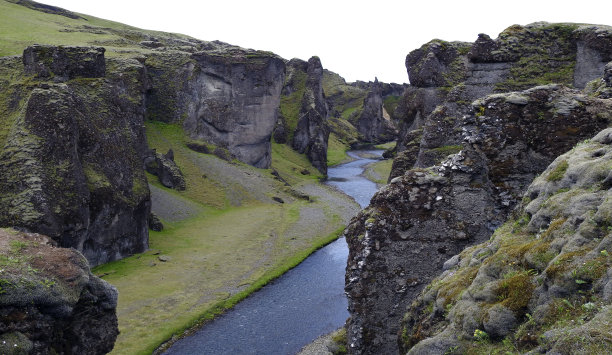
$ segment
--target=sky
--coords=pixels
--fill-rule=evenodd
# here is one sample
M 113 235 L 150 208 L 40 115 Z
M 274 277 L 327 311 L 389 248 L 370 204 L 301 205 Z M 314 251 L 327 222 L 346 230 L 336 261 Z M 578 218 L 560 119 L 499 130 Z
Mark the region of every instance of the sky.
M 485 33 L 494 38 L 506 28 L 514 24 L 524 25 L 538 21 L 588 23 L 612 25 L 612 0 L 553 1 L 545 0 L 457 0 L 453 1 L 439 0 L 404 1 L 398 0 L 260 0 L 202 0 L 198 1 L 186 0 L 105 0 L 101 1 L 81 0 L 37 0 L 44 3 L 62 7 L 66 9 L 146 29 L 181 33 L 203 40 L 218 40 L 243 47 L 271 51 L 287 59 L 298 58 L 306 60 L 315 55 L 319 56 L 324 67 L 341 75 L 349 82 L 357 80 L 373 81 L 376 76 L 380 81 L 402 83 L 409 81 L 404 62 L 408 53 L 434 38 L 450 41 L 474 41 L 479 33 Z

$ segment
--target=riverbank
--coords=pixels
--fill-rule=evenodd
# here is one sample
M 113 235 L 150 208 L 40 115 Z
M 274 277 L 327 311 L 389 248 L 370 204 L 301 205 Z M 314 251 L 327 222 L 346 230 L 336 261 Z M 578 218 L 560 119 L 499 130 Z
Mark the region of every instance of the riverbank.
M 180 192 L 163 187 L 150 176 L 153 210 L 164 223 L 164 231 L 150 233 L 150 250 L 123 260 L 103 265 L 93 270 L 119 289 L 118 313 L 120 334 L 112 354 L 150 354 L 161 344 L 212 318 L 296 265 L 317 249 L 336 239 L 348 221 L 358 210 L 358 206 L 348 197 L 318 182 L 319 176 L 304 157 L 283 146 L 275 145 L 273 151 L 273 168 L 276 173 L 233 162 L 229 163 L 209 154 L 196 153 L 185 146 L 180 128 L 171 125 L 151 124 L 147 126 L 148 143 L 162 153 L 173 148 L 175 161 L 180 166 L 187 181 L 187 189 Z

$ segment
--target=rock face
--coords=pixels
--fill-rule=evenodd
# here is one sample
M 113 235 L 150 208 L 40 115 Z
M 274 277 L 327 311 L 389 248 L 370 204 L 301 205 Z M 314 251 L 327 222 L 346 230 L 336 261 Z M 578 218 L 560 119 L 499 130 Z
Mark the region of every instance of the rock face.
M 402 323 L 400 344 L 401 353 L 416 354 L 445 353 L 496 353 L 512 348 L 523 353 L 607 353 L 612 345 L 612 257 L 609 251 L 612 247 L 612 233 L 609 226 L 612 220 L 610 165 L 612 161 L 612 129 L 608 128 L 555 160 L 528 188 L 518 209 L 507 223 L 496 231 L 491 240 L 467 249 L 447 262 L 444 273 L 426 288 L 411 305 Z
M 118 290 L 106 282 L 91 274 L 87 260 L 78 252 L 72 249 L 54 247 L 55 242 L 44 235 L 18 232 L 12 229 L 0 229 L 0 262 L 2 266 L 0 273 L 0 354 L 106 354 L 112 350 L 118 333 L 116 310 Z
M 327 175 L 327 147 L 330 130 L 327 124 L 327 104 L 323 92 L 322 81 L 323 69 L 319 57 L 312 57 L 308 61 L 304 94 L 302 100 L 296 129 L 293 136 L 292 147 L 300 153 L 305 153 L 312 164 L 323 174 Z
M 277 120 L 277 111 L 279 106 L 281 89 L 284 81 L 285 65 L 281 58 L 271 53 L 244 49 L 219 42 L 211 42 L 193 54 L 182 52 L 169 54 L 157 53 L 147 58 L 146 63 L 152 87 L 147 92 L 147 118 L 167 122 L 180 122 L 191 139 L 204 141 L 227 149 L 241 161 L 259 168 L 269 168 L 271 160 L 270 149 L 270 139 Z
M 46 77 L 57 76 L 72 79 L 76 77 L 80 77 L 97 78 L 105 76 L 106 65 L 104 55 L 105 49 L 102 47 L 80 47 L 48 46 L 35 45 L 27 48 L 23 54 L 23 61 L 26 73 L 35 74 L 40 77 Z
M 2 101 L 2 123 L 5 128 L 0 136 L 0 226 L 16 226 L 48 235 L 63 247 L 72 247 L 82 252 L 93 266 L 146 250 L 148 243 L 147 219 L 150 209 L 150 197 L 142 162 L 146 146 L 144 131 L 144 92 L 146 85 L 145 67 L 137 60 L 123 59 L 109 60 L 106 64 L 95 59 L 100 68 L 91 63 L 84 69 L 72 70 L 62 64 L 55 65 L 55 59 L 63 63 L 63 57 L 78 58 L 84 53 L 100 53 L 97 49 L 38 47 L 25 50 L 23 62 L 32 67 L 50 69 L 55 76 L 53 84 L 40 78 L 24 84 L 28 78 L 18 58 L 10 57 L 4 58 L 0 75 L 6 84 L 2 93 L 8 99 Z M 45 60 L 47 53 L 61 53 L 60 57 L 55 56 L 51 64 Z M 96 77 L 104 71 L 105 64 L 110 68 L 106 77 Z M 93 72 L 93 77 L 70 77 Z M 39 58 L 43 62 L 32 62 L 30 58 Z
M 363 109 L 358 119 L 357 124 L 358 131 L 362 134 L 366 142 L 383 142 L 393 140 L 397 133 L 389 115 L 384 115 L 383 102 L 383 85 L 376 80 L 371 84 L 367 95 L 363 102 Z
M 406 110 L 415 125 L 405 132 L 401 157 L 404 170 L 414 164 L 413 169 L 396 173 L 390 184 L 379 191 L 373 198 L 370 206 L 353 219 L 346 232 L 350 253 L 347 267 L 346 286 L 351 316 L 347 324 L 350 353 L 358 354 L 398 353 L 397 337 L 403 312 L 425 285 L 442 270 L 444 262 L 467 246 L 486 240 L 506 218 L 520 199 L 530 182 L 560 154 L 609 125 L 611 120 L 612 101 L 559 85 L 538 86 L 524 91 L 489 95 L 467 104 L 463 102 L 490 84 L 476 85 L 472 90 L 465 84 L 452 86 L 443 96 L 444 101 L 434 106 L 438 94 L 447 90 L 426 87 L 408 90 L 406 94 L 413 98 Z M 445 47 L 434 46 L 423 65 L 416 71 L 422 86 L 446 84 L 453 76 L 450 69 L 467 48 L 461 43 Z M 507 321 L 512 325 L 506 311 L 500 308 L 490 316 L 497 321 L 489 327 L 496 332 L 504 332 L 498 325 Z M 408 150 L 417 155 L 407 155 Z
M 603 74 L 606 63 L 612 60 L 612 29 L 607 26 L 564 24 L 535 23 L 525 26 L 514 25 L 506 29 L 495 40 L 481 33 L 475 43 L 451 42 L 434 40 L 407 55 L 406 64 L 412 87 L 407 89 L 400 104 L 403 115 L 399 129 L 398 152 L 405 150 L 415 134 L 411 132 L 422 128 L 430 114 L 440 106 L 447 112 L 446 116 L 450 121 L 467 114 L 471 101 L 492 93 L 526 89 L 534 86 L 555 83 L 584 88 L 589 81 L 600 78 Z M 405 171 L 398 165 L 393 168 L 392 177 L 399 176 Z

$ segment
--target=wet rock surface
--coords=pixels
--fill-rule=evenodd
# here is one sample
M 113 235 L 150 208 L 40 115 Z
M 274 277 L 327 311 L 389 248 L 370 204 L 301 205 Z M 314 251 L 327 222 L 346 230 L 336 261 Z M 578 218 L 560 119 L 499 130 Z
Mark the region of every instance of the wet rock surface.
M 106 282 L 91 274 L 87 260 L 78 252 L 73 249 L 58 248 L 53 240 L 43 235 L 30 233 L 24 233 L 11 229 L 0 229 L 0 291 L 0 353 L 7 354 L 105 354 L 112 350 L 118 333 L 116 310 L 117 298 L 117 290 Z

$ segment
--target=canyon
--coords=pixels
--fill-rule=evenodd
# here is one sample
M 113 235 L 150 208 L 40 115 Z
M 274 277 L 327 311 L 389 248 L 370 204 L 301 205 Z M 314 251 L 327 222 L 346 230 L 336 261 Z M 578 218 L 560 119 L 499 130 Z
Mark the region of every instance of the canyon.
M 325 58 L 287 60 L 271 52 L 243 48 L 218 41 L 204 41 L 177 34 L 142 30 L 33 2 L 1 0 L 1 15 L 13 19 L 36 19 L 35 25 L 54 35 L 49 43 L 2 39 L 8 49 L 0 55 L 0 338 L 2 353 L 149 353 L 214 317 L 291 268 L 317 249 L 345 234 L 349 250 L 345 281 L 349 312 L 344 347 L 349 354 L 450 354 L 503 352 L 604 353 L 610 349 L 610 303 L 612 299 L 611 216 L 612 28 L 602 25 L 541 22 L 507 27 L 496 39 L 480 33 L 474 43 L 433 40 L 408 54 L 405 62 L 410 84 L 359 81 L 351 83 L 323 67 Z M 393 141 L 398 143 L 383 154 L 393 160 L 387 182 L 361 211 L 354 201 L 318 181 L 327 178 L 328 167 L 347 160 L 346 150 Z

